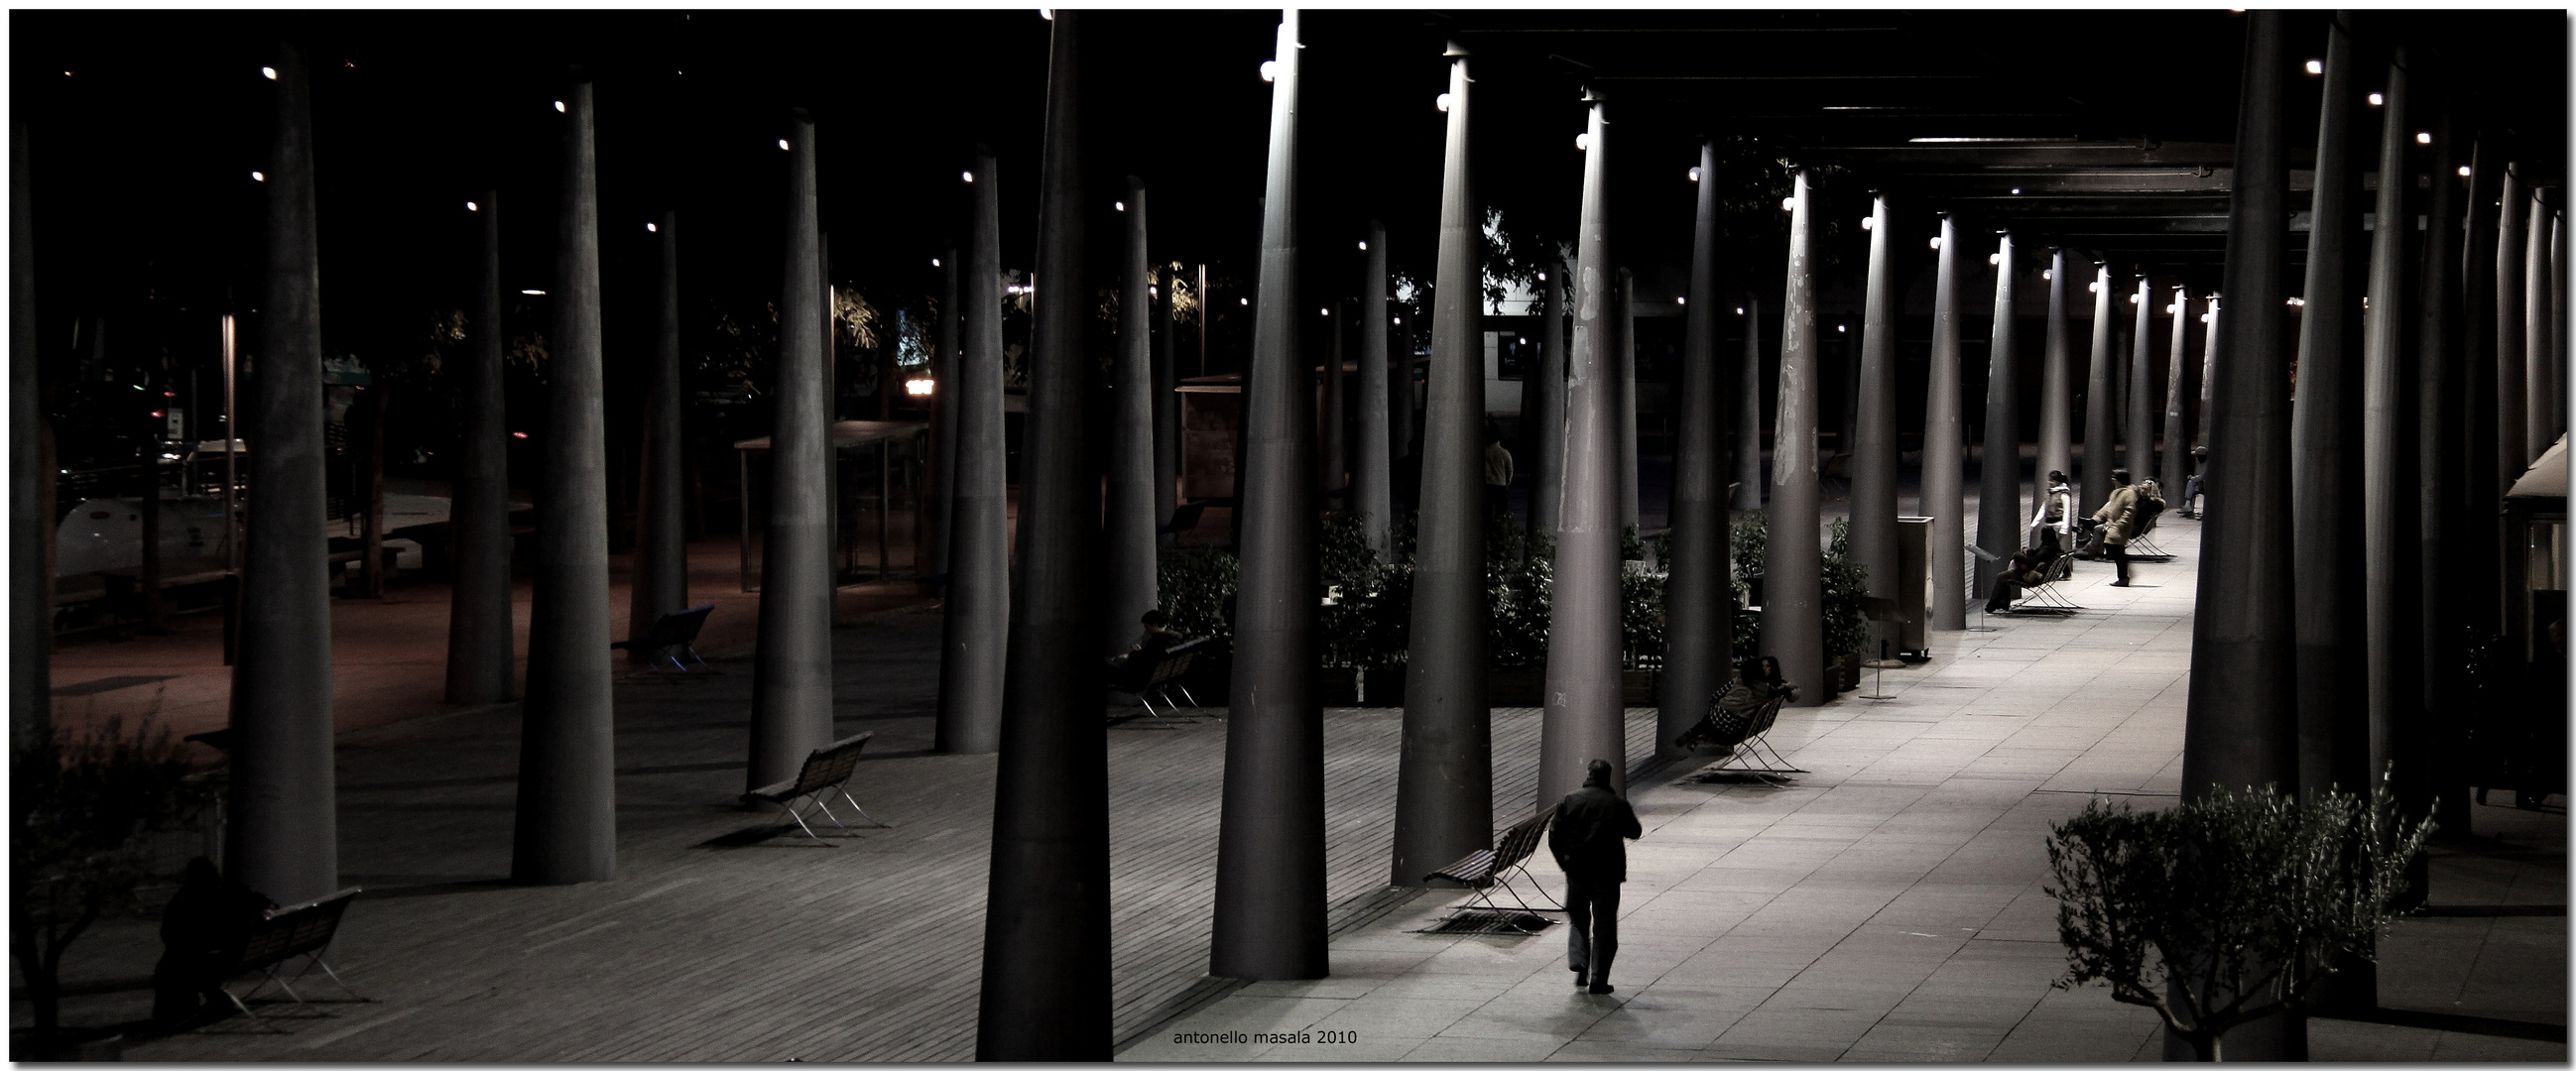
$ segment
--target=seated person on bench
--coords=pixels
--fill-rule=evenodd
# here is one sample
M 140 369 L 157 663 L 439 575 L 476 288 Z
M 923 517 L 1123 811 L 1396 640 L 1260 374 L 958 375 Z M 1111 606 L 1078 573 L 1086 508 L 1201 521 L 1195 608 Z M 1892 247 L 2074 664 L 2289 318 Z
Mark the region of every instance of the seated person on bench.
M 2063 550 L 2054 529 L 2042 529 L 2038 546 L 2017 551 L 2012 557 L 2011 566 L 1998 574 L 1986 606 L 1987 613 L 2007 613 L 2012 602 L 2019 598 L 2023 589 L 2044 582 Z
M 1796 687 L 1783 678 L 1777 658 L 1772 656 L 1746 657 L 1741 661 L 1738 676 L 1742 687 L 1732 689 L 1720 701 L 1721 709 L 1751 709 L 1777 697 L 1789 702 L 1796 701 Z
M 1136 674 L 1148 673 L 1164 652 L 1184 638 L 1168 627 L 1168 616 L 1158 608 L 1146 610 L 1139 620 L 1145 630 L 1125 654 L 1104 660 L 1110 671 L 1114 687 Z

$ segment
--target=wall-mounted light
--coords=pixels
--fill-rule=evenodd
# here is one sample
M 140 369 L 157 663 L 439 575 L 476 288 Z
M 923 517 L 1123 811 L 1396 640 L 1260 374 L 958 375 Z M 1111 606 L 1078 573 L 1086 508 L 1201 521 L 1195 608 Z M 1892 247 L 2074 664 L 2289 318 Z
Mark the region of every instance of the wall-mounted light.
M 1364 251 L 1368 250 L 1368 243 L 1364 240 L 1357 242 L 1359 250 Z
M 465 202 L 465 206 L 468 211 L 479 211 L 479 205 L 475 201 L 470 201 Z
M 2457 168 L 2457 173 L 2459 177 L 2467 178 L 2471 176 L 2472 172 L 2471 167 L 2463 165 Z
M 1989 254 L 1988 260 L 1989 266 L 1995 266 L 2000 264 L 2000 253 Z
M 1329 307 L 1319 309 L 1320 315 L 1327 317 L 1331 316 L 1331 311 Z
M 1942 238 L 1936 235 L 1929 240 L 1929 248 L 1936 251 L 1942 248 Z
M 562 113 L 566 112 L 566 103 L 560 100 L 553 101 L 553 107 L 558 113 Z
M 1796 198 L 1792 196 L 1783 199 L 1781 206 L 1781 210 L 1785 212 L 1794 212 L 1796 205 Z
M 1247 297 L 1239 299 L 1239 304 L 1248 307 L 1249 302 Z
M 1575 141 L 1578 151 L 1588 151 L 1589 143 L 1588 131 L 1577 135 Z
M 1874 217 L 1863 217 L 1860 223 L 1861 229 L 1868 231 L 1874 229 Z
M 930 262 L 932 267 L 936 268 L 942 266 L 941 258 L 933 257 Z
M 1847 325 L 1837 324 L 1837 333 L 1847 333 Z
M 1735 310 L 1735 314 L 1740 315 L 1744 315 L 1746 310 L 1742 307 L 1737 307 Z
M 1451 106 L 1452 100 L 1451 94 L 1443 92 L 1435 97 L 1435 106 L 1438 111 L 1444 113 L 1448 112 Z
M 790 142 L 786 139 L 782 138 L 777 140 L 777 147 L 781 150 L 790 150 Z
M 975 181 L 974 174 L 970 171 L 965 171 L 961 172 L 961 180 L 970 184 Z
M 2044 280 L 2053 280 L 2053 269 L 2043 269 L 2042 275 Z
M 914 397 L 927 397 L 933 395 L 935 388 L 935 381 L 928 378 L 914 378 L 906 381 L 905 386 L 907 395 Z
M 649 221 L 646 225 L 647 233 L 658 233 L 658 225 Z
M 2432 136 L 2430 132 L 2418 132 L 2416 135 L 2416 140 L 2418 144 L 2424 144 L 2428 145 L 2432 143 Z
M 2088 293 L 2099 293 L 2099 284 L 2097 280 L 2096 282 L 2088 283 Z
M 2379 106 L 2384 105 L 2385 101 L 2383 94 L 2378 92 L 2372 92 L 2367 96 L 2368 103 L 2373 106 Z
M 274 67 L 268 66 L 262 66 L 259 71 L 265 79 L 272 80 L 276 80 L 278 76 Z M 72 73 L 70 71 L 63 72 L 68 76 Z
M 1114 201 L 1113 204 L 1116 211 L 1123 212 L 1126 210 L 1122 199 L 1121 201 Z
M 1702 173 L 1699 167 L 1695 166 L 1689 169 L 1688 174 L 1689 181 L 1696 183 L 1701 181 Z
M 255 170 L 249 173 L 254 181 L 265 182 L 265 177 L 264 172 Z
M 1275 82 L 1277 66 L 1275 60 L 1264 60 L 1259 67 L 1259 75 L 1264 82 Z
M 2305 69 L 2307 74 L 2314 75 L 2321 75 L 2323 70 L 2323 65 L 2321 60 L 2315 59 L 2310 59 L 2305 62 Z
M 1686 297 L 1677 297 L 1676 300 L 1677 305 L 1686 305 Z

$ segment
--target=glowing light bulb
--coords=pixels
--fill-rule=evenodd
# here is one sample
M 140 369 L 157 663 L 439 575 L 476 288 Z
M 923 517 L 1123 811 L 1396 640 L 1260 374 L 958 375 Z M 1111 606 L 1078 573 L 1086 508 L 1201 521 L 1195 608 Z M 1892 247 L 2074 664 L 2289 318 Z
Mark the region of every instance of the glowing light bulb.
M 255 170 L 250 173 L 254 181 L 265 182 L 265 176 L 263 172 Z
M 1277 69 L 1277 64 L 1275 60 L 1265 60 L 1260 64 L 1259 71 L 1261 79 L 1265 82 L 1275 82 Z
M 1366 251 L 1368 248 L 1368 243 L 1364 240 L 1358 241 L 1358 248 L 1362 251 Z
M 1123 212 L 1125 211 L 1123 200 L 1112 202 L 1116 211 Z
M 2418 132 L 2416 135 L 2416 141 L 2420 144 L 2431 144 L 2433 139 L 2430 132 Z
M 970 171 L 965 171 L 961 172 L 961 181 L 972 184 L 975 180 L 974 174 Z
M 781 150 L 790 150 L 790 142 L 786 139 L 782 138 L 777 140 L 777 147 Z
M 1860 228 L 1866 231 L 1874 229 L 1874 217 L 1864 217 L 1861 221 Z
M 477 202 L 471 201 L 466 201 L 465 206 L 468 211 L 479 211 L 479 206 Z
M 559 113 L 563 113 L 567 111 L 565 102 L 560 100 L 553 101 L 553 108 Z
M 2307 74 L 2314 75 L 2321 75 L 2323 70 L 2323 65 L 2321 60 L 2313 59 L 2305 61 L 2305 69 Z
M 1452 95 L 1444 92 L 1435 97 L 1435 108 L 1440 112 L 1445 113 L 1449 111 L 1452 103 Z
M 2379 106 L 2384 105 L 2385 101 L 2383 94 L 2378 92 L 2373 92 L 2368 95 L 2368 103 L 2373 106 Z
M 1588 132 L 1577 134 L 1575 141 L 1578 151 L 1588 151 L 1589 143 L 1589 137 Z
M 1796 205 L 1796 198 L 1792 196 L 1783 199 L 1781 206 L 1781 210 L 1785 212 L 1794 212 Z
M 646 225 L 647 233 L 658 233 L 658 224 L 649 221 Z
M 270 80 L 276 80 L 278 76 L 274 67 L 264 66 L 259 69 L 264 78 Z M 72 73 L 66 70 L 65 74 L 69 75 Z
M 2466 165 L 2458 167 L 2457 172 L 2458 176 L 2463 178 L 2470 177 L 2472 173 L 2471 168 Z
M 1701 169 L 1698 167 L 1691 167 L 1688 172 L 1689 181 L 1696 182 L 1701 181 Z
M 942 266 L 941 258 L 933 257 L 930 262 L 934 268 Z
M 1929 239 L 1929 248 L 1936 251 L 1942 248 L 1942 238 L 1937 235 Z

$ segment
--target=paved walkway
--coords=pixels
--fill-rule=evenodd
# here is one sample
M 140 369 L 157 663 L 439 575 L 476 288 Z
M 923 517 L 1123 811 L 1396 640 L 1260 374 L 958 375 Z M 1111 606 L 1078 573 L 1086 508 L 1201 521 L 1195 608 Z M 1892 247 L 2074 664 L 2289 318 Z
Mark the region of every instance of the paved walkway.
M 1613 995 L 1589 996 L 1570 985 L 1561 928 L 1529 938 L 1422 934 L 1457 898 L 1431 895 L 1334 941 L 1330 979 L 1249 985 L 1126 1047 L 1123 1060 L 1460 1061 L 1767 1059 L 1797 1061 L 1998 1060 L 2064 1062 L 2161 1058 L 2161 1028 L 2151 1011 L 2113 1003 L 2105 989 L 2051 990 L 2064 968 L 2052 900 L 2043 891 L 2046 829 L 2100 794 L 2167 806 L 2178 792 L 2198 526 L 2176 521 L 2163 533 L 2175 563 L 2137 565 L 2137 587 L 2112 589 L 2108 564 L 2080 564 L 2071 596 L 2093 610 L 2068 619 L 1998 618 L 1993 632 L 1940 633 L 1933 663 L 1884 675 L 1888 702 L 1846 697 L 1824 708 L 1785 711 L 1773 738 L 1803 773 L 1791 785 L 1703 784 L 1685 773 L 1637 783 L 1631 794 L 1647 832 L 1631 848 Z M 2436 853 L 2433 917 L 2402 921 L 2388 948 L 2380 1023 L 2317 1019 L 2310 1030 L 2316 1059 L 2565 1059 L 2564 817 L 2484 807 L 2476 822 L 2490 837 Z M 1562 877 L 1544 860 L 1532 868 L 1552 895 L 1562 895 Z
M 2107 566 L 2080 566 L 2078 601 L 2101 609 L 2069 620 L 2001 620 L 1995 633 L 1940 634 L 1934 664 L 1886 675 L 1895 700 L 1789 711 L 1776 737 L 1810 771 L 1788 788 L 1698 784 L 1677 768 L 1635 782 L 1646 825 L 1629 886 L 1616 996 L 1571 993 L 1559 933 L 1523 939 L 1416 934 L 1451 898 L 1387 893 L 1384 883 L 1399 712 L 1381 708 L 1326 712 L 1330 887 L 1336 932 L 1331 979 L 1245 986 L 1204 977 L 1225 726 L 1211 718 L 1109 720 L 1116 1024 L 1126 1059 L 2122 1059 L 2155 1053 L 2152 1017 L 2092 991 L 2051 993 L 2061 960 L 2038 875 L 2044 826 L 2102 790 L 2160 803 L 2174 792 L 2188 636 L 2190 525 L 2175 523 L 2176 564 L 2140 566 L 2142 587 L 2105 590 Z M 717 657 L 723 675 L 679 684 L 629 679 L 618 686 L 619 878 L 553 889 L 506 885 L 518 722 L 508 709 L 453 711 L 341 735 L 343 874 L 371 891 L 352 908 L 337 956 L 344 977 L 379 1003 L 338 1006 L 279 1035 L 236 1033 L 237 1023 L 133 1046 L 142 1060 L 952 1060 L 972 1057 L 993 758 L 929 753 L 939 615 L 919 607 L 873 614 L 834 634 L 839 729 L 877 732 L 854 788 L 874 814 L 895 824 L 817 847 L 734 807 L 744 770 L 750 662 Z M 2318 1023 L 2319 1057 L 2564 1059 L 2564 817 L 2489 808 L 2478 828 L 2497 834 L 2437 860 L 2433 917 L 2403 922 L 2390 949 L 2385 1023 Z M 142 1016 L 156 943 L 148 919 L 113 922 L 73 949 L 67 1022 L 126 1023 Z M 1536 711 L 1496 710 L 1497 820 L 1525 808 L 1534 786 Z M 1355 1029 L 1353 1046 L 1173 1045 L 1175 1032 Z M 1648 748 L 1652 711 L 1631 711 L 1631 754 Z

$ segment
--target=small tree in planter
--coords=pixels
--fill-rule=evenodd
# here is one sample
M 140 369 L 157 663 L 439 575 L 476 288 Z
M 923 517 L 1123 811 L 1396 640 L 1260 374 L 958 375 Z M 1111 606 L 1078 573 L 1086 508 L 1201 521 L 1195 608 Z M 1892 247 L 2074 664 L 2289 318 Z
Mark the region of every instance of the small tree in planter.
M 136 889 L 152 877 L 147 839 L 156 832 L 183 827 L 212 799 L 210 789 L 190 779 L 191 768 L 169 733 L 148 715 L 129 733 L 115 717 L 66 743 L 48 739 L 19 749 L 12 757 L 11 945 L 32 1004 L 36 1050 L 50 1053 L 64 1041 L 59 1019 L 60 969 L 65 950 L 105 915 L 134 907 Z
M 2270 787 L 2240 792 L 2221 789 L 2167 812 L 2141 812 L 2095 798 L 2078 816 L 2053 826 L 2047 847 L 2055 883 L 2045 890 L 2060 901 L 2059 928 L 2069 972 L 2052 985 L 2062 989 L 2099 981 L 2109 986 L 2116 1001 L 2149 1007 L 2206 1062 L 2221 1059 L 2223 1035 L 2243 1023 L 2302 1007 L 2318 980 L 2354 960 L 2375 961 L 2376 946 L 2397 914 L 2407 863 L 2420 849 L 2433 823 L 2401 821 L 2384 780 L 2366 800 L 2330 789 L 2303 803 Z

